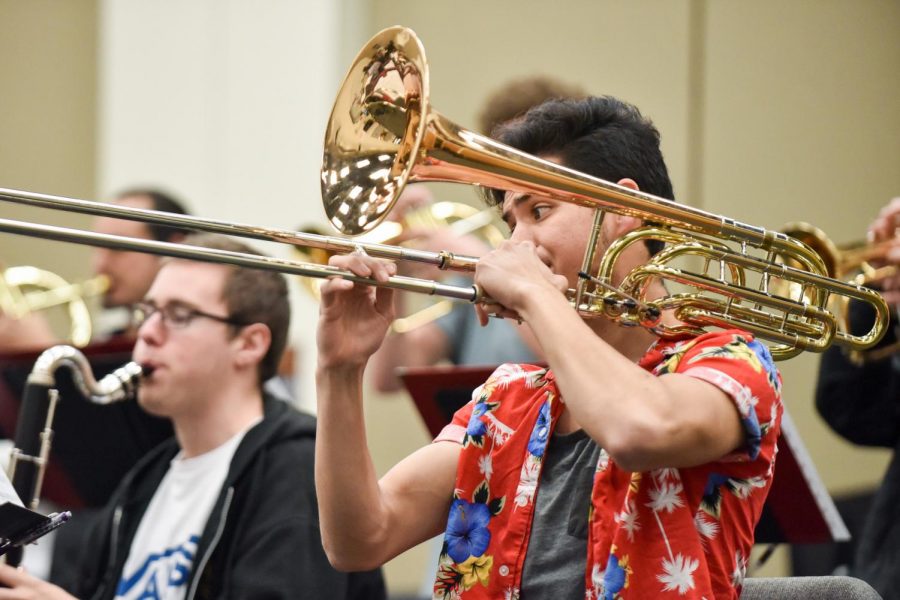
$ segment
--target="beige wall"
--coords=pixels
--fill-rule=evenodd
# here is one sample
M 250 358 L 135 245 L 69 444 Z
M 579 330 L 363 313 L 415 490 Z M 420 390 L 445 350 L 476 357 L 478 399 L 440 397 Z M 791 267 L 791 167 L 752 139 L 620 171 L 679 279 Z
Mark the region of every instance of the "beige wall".
M 0 167 L 0 187 L 22 189 L 52 194 L 90 197 L 95 193 L 96 87 L 96 3 L 92 0 L 38 0 L 31 2 L 0 0 Z M 31 264 L 61 272 L 67 276 L 86 275 L 86 249 L 0 234 L 0 265 Z M 43 211 L 2 203 L 0 212 L 4 217 L 17 218 L 43 215 Z M 72 215 L 54 216 L 45 217 L 48 222 L 84 224 L 88 219 Z
M 900 25 L 900 6 L 895 2 L 812 2 L 773 3 L 768 10 L 738 2 L 709 3 L 707 28 L 706 124 L 702 141 L 703 191 L 708 209 L 775 229 L 790 220 L 808 220 L 827 230 L 833 239 L 844 242 L 864 238 L 866 224 L 889 198 L 900 193 L 900 102 L 900 41 L 894 33 Z M 853 489 L 875 481 L 881 472 L 883 453 L 852 448 L 830 433 L 812 412 L 812 383 L 817 359 L 806 355 L 783 365 L 788 404 L 826 481 L 835 490 Z
M 536 74 L 554 75 L 585 87 L 591 93 L 621 95 L 639 105 L 666 133 L 664 148 L 677 186 L 683 185 L 686 177 L 687 117 L 692 93 L 688 86 L 691 16 L 687 2 L 598 2 L 587 0 L 558 3 L 564 10 L 550 8 L 557 4 L 534 0 L 489 2 L 468 1 L 435 3 L 406 0 L 375 0 L 372 31 L 400 23 L 415 30 L 423 42 L 431 69 L 431 98 L 435 109 L 464 127 L 475 128 L 479 109 L 488 95 L 508 79 Z M 637 28 L 647 34 L 636 39 Z
M 900 76 L 900 4 L 891 1 L 811 0 L 753 2 L 688 0 L 615 2 L 611 1 L 460 0 L 442 3 L 407 0 L 344 0 L 344 40 L 333 41 L 340 56 L 352 56 L 365 39 L 382 27 L 401 23 L 418 31 L 430 59 L 434 107 L 463 126 L 473 127 L 481 103 L 493 89 L 511 77 L 541 72 L 579 83 L 595 93 L 612 93 L 634 102 L 657 123 L 679 199 L 740 220 L 773 228 L 793 218 L 813 221 L 840 241 L 858 239 L 877 208 L 900 190 Z M 95 164 L 97 10 L 94 1 L 0 1 L 0 185 L 84 197 L 95 194 L 95 173 L 105 166 Z M 816 356 L 804 356 L 783 364 L 787 404 L 828 486 L 838 492 L 873 484 L 880 478 L 887 453 L 850 447 L 828 431 L 811 409 Z M 378 468 L 382 471 L 428 439 L 405 395 L 369 399 L 370 433 Z M 14 264 L 35 263 L 78 275 L 82 250 L 38 245 L 0 234 L 0 258 Z M 414 551 L 387 566 L 393 591 L 414 589 L 425 567 L 424 552 Z M 471 198 L 470 191 L 443 185 L 441 195 Z M 273 120 L 270 105 L 247 106 Z M 260 214 L 257 222 L 278 222 L 278 214 Z M 309 144 L 319 145 L 319 133 L 310 134 Z M 0 214 L 19 214 L 0 203 Z M 314 319 L 314 306 L 299 318 Z

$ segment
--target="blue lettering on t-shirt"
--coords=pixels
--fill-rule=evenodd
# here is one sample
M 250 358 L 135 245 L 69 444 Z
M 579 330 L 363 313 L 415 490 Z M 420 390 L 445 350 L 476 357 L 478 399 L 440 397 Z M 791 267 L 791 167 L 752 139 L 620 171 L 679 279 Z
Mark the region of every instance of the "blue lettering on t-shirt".
M 186 585 L 196 551 L 200 536 L 192 535 L 185 543 L 165 550 L 161 553 L 151 553 L 137 570 L 130 576 L 123 575 L 119 582 L 116 593 L 116 598 L 125 598 L 139 600 L 159 600 L 173 590 Z

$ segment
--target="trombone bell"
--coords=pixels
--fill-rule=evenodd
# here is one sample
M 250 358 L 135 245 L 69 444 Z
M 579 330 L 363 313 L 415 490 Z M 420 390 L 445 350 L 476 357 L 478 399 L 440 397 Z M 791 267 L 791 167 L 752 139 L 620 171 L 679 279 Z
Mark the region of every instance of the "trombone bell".
M 428 113 L 428 71 L 421 43 L 412 31 L 400 27 L 383 31 L 369 41 L 353 62 L 335 101 L 325 136 L 321 184 L 323 202 L 328 221 L 339 231 L 348 235 L 357 235 L 372 229 L 387 216 L 407 182 L 425 131 L 418 120 Z

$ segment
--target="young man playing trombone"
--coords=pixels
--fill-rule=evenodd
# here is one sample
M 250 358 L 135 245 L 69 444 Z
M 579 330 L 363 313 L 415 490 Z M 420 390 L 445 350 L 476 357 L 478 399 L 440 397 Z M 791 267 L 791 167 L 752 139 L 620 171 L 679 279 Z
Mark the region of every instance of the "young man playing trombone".
M 489 312 L 522 319 L 534 331 L 551 369 L 509 364 L 498 369 L 432 444 L 415 452 L 377 480 L 366 446 L 362 397 L 362 375 L 369 358 L 378 348 L 393 317 L 392 291 L 335 279 L 324 285 L 319 326 L 318 413 L 316 477 L 323 541 L 330 560 L 340 570 L 375 568 L 411 546 L 444 531 L 445 542 L 434 590 L 435 598 L 738 598 L 755 529 L 771 480 L 781 413 L 780 378 L 765 347 L 745 332 L 734 330 L 664 341 L 647 329 L 622 327 L 603 319 L 582 320 L 561 291 L 576 286 L 594 210 L 536 194 L 498 194 L 503 217 L 512 231 L 510 240 L 480 260 L 474 281 L 496 304 L 477 307 L 483 323 Z M 608 97 L 548 102 L 499 130 L 499 140 L 524 151 L 627 187 L 670 198 L 672 193 L 656 130 L 633 106 Z M 331 264 L 383 281 L 396 271 L 393 264 L 356 254 L 334 257 Z M 615 238 L 641 225 L 637 218 L 606 212 L 598 244 L 601 254 Z M 651 250 L 641 243 L 626 250 L 614 271 L 614 284 L 649 259 Z M 655 282 L 650 298 L 666 294 L 661 284 Z M 666 313 L 664 323 L 677 324 Z

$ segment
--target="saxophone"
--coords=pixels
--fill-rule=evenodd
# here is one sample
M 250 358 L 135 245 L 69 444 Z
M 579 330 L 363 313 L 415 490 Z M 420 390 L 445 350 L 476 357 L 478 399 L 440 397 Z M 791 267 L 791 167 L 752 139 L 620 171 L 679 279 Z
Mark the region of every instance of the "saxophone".
M 49 348 L 40 355 L 27 379 L 20 410 L 8 471 L 13 487 L 26 507 L 35 510 L 39 502 L 42 484 L 52 444 L 54 412 L 60 395 L 55 388 L 55 372 L 63 366 L 72 370 L 73 381 L 84 397 L 97 404 L 108 404 L 130 399 L 135 395 L 144 368 L 134 362 L 130 362 L 102 378 L 99 382 L 95 379 L 90 365 L 84 354 L 72 346 L 59 345 Z M 21 562 L 22 548 L 15 548 L 7 553 L 7 563 L 16 566 Z

